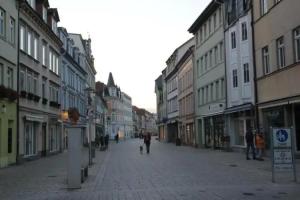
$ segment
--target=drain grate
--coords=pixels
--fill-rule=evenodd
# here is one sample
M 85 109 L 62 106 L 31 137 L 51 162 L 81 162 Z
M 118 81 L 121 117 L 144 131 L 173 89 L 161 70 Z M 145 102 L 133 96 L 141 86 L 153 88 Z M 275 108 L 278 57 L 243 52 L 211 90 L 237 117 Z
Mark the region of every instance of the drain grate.
M 279 195 L 287 195 L 287 193 L 285 192 L 278 192 Z
M 233 167 L 237 167 L 237 165 L 235 164 L 231 164 L 228 166 Z
M 54 178 L 58 176 L 55 175 L 48 175 L 49 178 Z
M 243 195 L 248 196 L 254 196 L 254 193 L 250 193 L 246 192 L 244 193 L 243 194 Z

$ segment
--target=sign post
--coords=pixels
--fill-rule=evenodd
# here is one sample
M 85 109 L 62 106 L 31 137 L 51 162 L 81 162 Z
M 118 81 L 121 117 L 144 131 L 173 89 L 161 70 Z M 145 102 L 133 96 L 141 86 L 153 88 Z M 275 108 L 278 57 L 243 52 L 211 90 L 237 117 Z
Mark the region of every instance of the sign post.
M 294 181 L 297 182 L 296 171 L 294 156 L 293 140 L 292 135 L 292 128 L 272 128 L 271 126 L 271 135 L 272 157 L 272 182 L 275 182 L 275 174 L 279 172 L 293 172 L 294 176 Z

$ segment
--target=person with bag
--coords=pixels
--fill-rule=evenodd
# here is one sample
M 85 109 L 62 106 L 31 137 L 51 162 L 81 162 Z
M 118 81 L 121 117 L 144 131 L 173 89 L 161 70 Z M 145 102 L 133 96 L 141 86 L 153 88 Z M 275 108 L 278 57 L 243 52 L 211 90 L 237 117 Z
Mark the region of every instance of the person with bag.
M 246 152 L 246 159 L 249 160 L 250 160 L 249 155 L 250 148 L 251 148 L 253 156 L 254 161 L 256 158 L 254 144 L 254 139 L 253 134 L 251 130 L 252 129 L 248 129 L 246 132 L 245 136 L 247 145 Z
M 148 155 L 150 152 L 151 137 L 150 133 L 148 132 L 144 137 L 144 142 L 146 146 L 146 149 Z
M 262 157 L 264 148 L 265 146 L 265 141 L 263 135 L 264 134 L 259 133 L 257 134 L 256 135 L 255 139 L 256 143 L 257 155 L 257 160 L 261 161 L 265 160 Z

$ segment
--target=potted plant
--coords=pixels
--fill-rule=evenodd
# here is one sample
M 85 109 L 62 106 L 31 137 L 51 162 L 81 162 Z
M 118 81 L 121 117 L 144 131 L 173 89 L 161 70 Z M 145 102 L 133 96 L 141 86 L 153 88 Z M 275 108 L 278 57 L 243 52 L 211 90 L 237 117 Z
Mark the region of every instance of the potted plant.
M 20 90 L 20 95 L 22 98 L 26 98 L 27 92 L 23 90 L 21 92 Z
M 7 90 L 5 86 L 1 85 L 0 86 L 0 98 L 5 98 L 7 95 Z
M 73 107 L 71 108 L 69 108 L 68 111 L 68 115 L 70 120 L 73 125 L 76 125 L 79 119 L 79 115 L 80 116 L 77 108 Z
M 27 96 L 27 97 L 29 100 L 33 100 L 34 96 L 34 94 L 29 92 Z
M 39 102 L 40 98 L 40 96 L 36 95 L 34 95 L 34 100 L 35 102 Z
M 15 101 L 18 97 L 18 93 L 15 91 L 11 89 L 9 91 L 8 99 L 11 101 Z
M 48 99 L 44 98 L 43 97 L 42 102 L 45 106 L 46 103 L 47 105 Z

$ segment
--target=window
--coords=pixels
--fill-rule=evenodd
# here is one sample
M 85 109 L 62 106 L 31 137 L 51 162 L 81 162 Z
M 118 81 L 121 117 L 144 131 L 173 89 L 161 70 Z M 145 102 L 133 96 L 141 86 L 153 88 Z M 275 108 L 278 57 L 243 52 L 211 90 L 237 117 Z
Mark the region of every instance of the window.
M 234 49 L 236 48 L 236 37 L 235 32 L 231 32 L 231 48 Z
M 38 94 L 38 75 L 34 73 L 33 76 L 33 94 L 39 95 Z
M 206 92 L 206 96 L 205 100 L 206 98 L 206 103 L 210 102 L 209 101 L 208 96 L 209 98 L 209 93 L 208 95 L 209 90 L 208 86 L 205 87 Z
M 295 58 L 296 62 L 299 62 L 300 60 L 300 27 L 298 27 L 294 32 L 294 40 L 295 54 Z
M 28 55 L 31 55 L 32 51 L 31 52 L 32 38 L 32 33 L 30 32 L 28 32 L 27 37 L 27 51 Z
M 199 60 L 195 61 L 197 62 L 197 71 L 198 77 L 199 77 L 201 73 L 200 70 Z
M 209 30 L 209 34 L 211 34 L 211 30 L 212 32 L 211 27 L 211 18 L 209 18 L 208 23 Z
M 224 98 L 225 96 L 225 83 L 224 79 L 225 78 L 221 79 L 221 97 Z
M 219 98 L 219 80 L 217 80 L 215 84 L 216 84 L 215 95 L 216 100 L 220 99 Z
M 213 60 L 212 56 L 213 58 L 213 54 L 211 49 L 209 52 L 209 67 L 212 67 L 213 65 L 212 60 Z
M 220 42 L 220 61 L 223 61 L 223 42 Z
M 206 38 L 206 24 L 204 24 L 203 27 L 203 37 L 205 41 Z
M 249 74 L 249 65 L 250 64 L 246 63 L 244 65 L 243 63 L 244 75 L 244 83 L 248 83 L 250 81 Z
M 238 82 L 237 69 L 234 69 L 232 72 L 233 87 L 234 88 L 238 87 Z
M 199 32 L 200 40 L 200 44 L 202 42 L 203 38 L 202 32 L 202 28 L 201 27 Z
M 52 70 L 53 69 L 52 66 L 52 52 L 53 51 L 49 50 L 49 69 Z
M 214 95 L 213 90 L 213 83 L 211 83 L 210 86 L 210 101 L 213 101 L 214 100 L 214 96 L 213 93 Z
M 263 64 L 264 74 L 266 74 L 270 73 L 269 58 L 268 46 L 267 46 L 263 48 L 262 51 L 262 60 Z
M 42 98 L 46 98 L 46 80 L 47 79 L 43 78 L 42 83 Z
M 204 65 L 203 61 L 204 63 L 204 59 L 205 58 L 201 57 L 200 62 L 200 69 L 201 75 L 203 73 L 204 69 Z
M 13 89 L 13 69 L 9 67 L 7 69 L 7 87 Z
M 42 45 L 42 62 L 43 66 L 46 66 L 46 45 L 44 42 Z
M 260 0 L 260 9 L 261 15 L 262 15 L 266 14 L 268 10 L 267 1 L 268 0 Z
M 32 8 L 35 9 L 36 4 L 34 3 L 36 3 L 35 0 L 27 0 L 27 1 Z
M 278 67 L 281 68 L 285 66 L 285 52 L 284 43 L 284 39 L 283 37 L 279 37 L 281 38 L 277 39 L 276 44 L 277 42 L 277 59 Z
M 52 30 L 56 35 L 57 31 L 57 23 L 54 19 L 53 17 L 52 20 Z
M 33 83 L 32 72 L 27 71 L 27 81 L 26 79 L 27 83 L 27 92 L 34 94 L 33 93 Z
M 38 38 L 36 37 L 34 37 L 34 47 L 33 45 L 34 49 L 34 52 L 33 50 L 34 55 L 34 59 L 37 60 L 38 60 Z
M 217 45 L 214 49 L 214 56 L 215 60 L 214 58 L 215 62 L 214 60 L 216 66 L 218 63 L 218 49 Z
M 5 84 L 3 83 L 4 81 L 3 82 L 4 76 L 4 67 L 2 63 L 0 63 L 0 85 L 1 85 Z
M 219 25 L 223 24 L 222 23 L 222 10 L 223 9 L 219 8 Z
M 15 25 L 15 21 L 11 16 L 10 21 L 10 42 L 13 44 L 15 44 L 15 36 L 16 36 L 15 32 L 16 28 Z
M 43 14 L 43 19 L 46 23 L 47 21 L 47 9 L 44 5 L 43 8 L 43 12 L 42 10 Z
M 25 51 L 25 27 L 21 25 L 20 26 L 20 49 L 24 51 Z
M 50 99 L 49 97 L 50 101 L 57 102 L 58 102 L 59 97 L 58 96 L 58 87 L 52 84 L 51 83 L 49 87 L 50 95 Z M 74 103 L 73 105 L 76 103 L 72 102 Z
M 217 26 L 217 20 L 216 13 L 214 13 L 213 18 L 214 30 L 216 30 Z
M 205 56 L 205 61 L 204 59 L 205 66 L 205 70 L 207 70 L 208 64 L 208 58 L 207 60 L 208 55 L 206 53 Z
M 201 100 L 202 104 L 205 104 L 205 97 L 204 92 L 205 94 L 204 88 L 201 88 L 201 93 L 202 95 Z
M 0 10 L 0 36 L 5 37 L 5 12 L 1 7 Z
M 244 22 L 241 24 L 242 32 L 242 41 L 248 40 L 247 39 L 247 26 L 246 22 Z
M 21 79 L 19 81 L 20 85 L 19 86 L 21 91 L 26 91 L 26 81 L 25 83 L 26 75 L 26 69 L 24 68 L 20 68 L 20 75 L 19 79 Z

